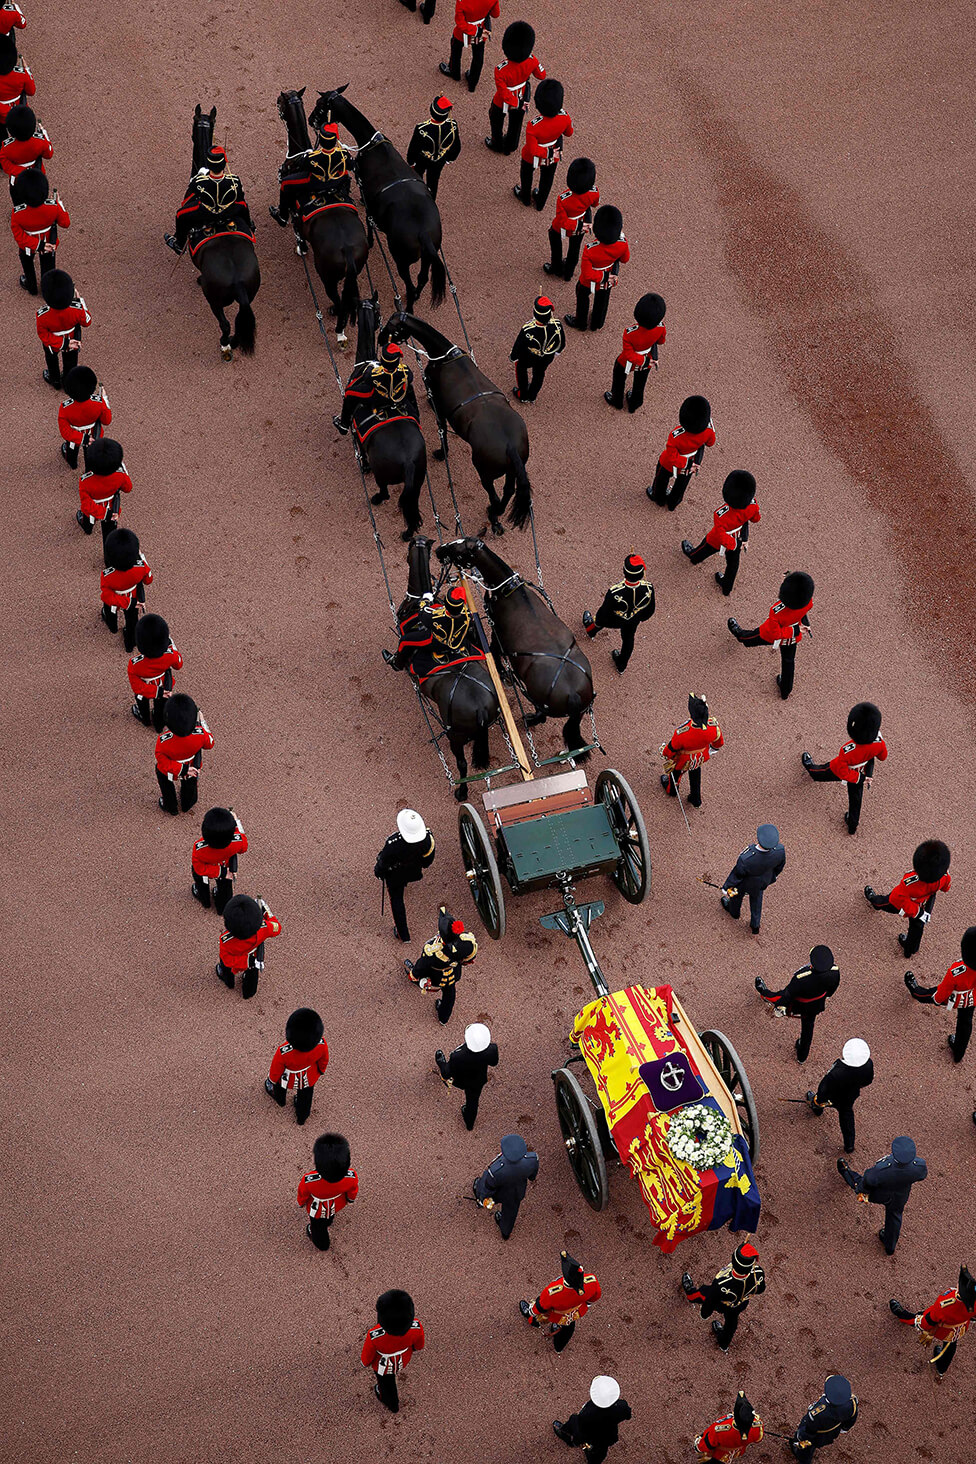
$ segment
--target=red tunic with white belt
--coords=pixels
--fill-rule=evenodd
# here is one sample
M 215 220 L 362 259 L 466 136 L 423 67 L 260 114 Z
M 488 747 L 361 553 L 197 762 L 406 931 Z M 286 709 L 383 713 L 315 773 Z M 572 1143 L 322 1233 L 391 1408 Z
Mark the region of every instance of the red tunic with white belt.
M 561 1276 L 548 1284 L 530 1306 L 530 1316 L 535 1320 L 548 1322 L 554 1326 L 567 1326 L 586 1315 L 591 1305 L 600 1299 L 602 1290 L 596 1276 L 584 1274 L 583 1291 L 579 1292 L 570 1287 Z
M 779 601 L 771 607 L 767 618 L 759 628 L 760 637 L 765 643 L 776 645 L 781 643 L 792 644 L 798 643 L 804 636 L 804 628 L 800 622 L 808 615 L 813 603 L 812 599 L 808 604 L 798 609 L 791 609 Z
M 740 510 L 724 503 L 714 512 L 713 525 L 705 535 L 706 542 L 714 548 L 731 552 L 739 547 L 739 539 L 742 528 L 746 523 L 760 523 L 761 516 L 757 505 L 753 502 Z
M 0 35 L 7 35 L 15 28 L 23 29 L 26 25 L 26 19 L 17 4 L 5 3 L 0 7 Z
M 161 773 L 167 773 L 174 778 L 183 777 L 198 752 L 204 752 L 214 745 L 213 735 L 207 728 L 198 726 L 184 737 L 167 729 L 156 738 L 156 766 Z M 276 929 L 272 934 L 279 934 Z
M 951 876 L 948 872 L 937 881 L 922 881 L 913 869 L 903 875 L 901 880 L 888 896 L 888 901 L 904 916 L 910 919 L 918 916 L 931 896 L 936 893 L 949 890 L 951 883 Z
M 104 520 L 109 511 L 112 501 L 118 493 L 128 493 L 132 491 L 132 481 L 124 466 L 111 474 L 84 473 L 79 480 L 79 489 L 81 510 L 84 515 L 99 522 Z
M 689 432 L 679 425 L 674 428 L 669 435 L 666 445 L 659 458 L 659 465 L 675 474 L 688 474 L 691 461 L 702 447 L 715 446 L 716 435 L 710 423 L 702 432 Z
M 421 1324 L 415 1319 L 406 1333 L 401 1336 L 391 1336 L 380 1325 L 370 1330 L 364 1342 L 361 1355 L 361 1362 L 366 1367 L 370 1367 L 380 1376 L 398 1373 L 407 1366 L 414 1352 L 422 1350 L 425 1342 L 424 1330 Z
M 127 670 L 130 687 L 134 695 L 153 700 L 160 693 L 167 670 L 172 673 L 182 668 L 183 659 L 171 640 L 169 646 L 160 657 L 147 657 L 135 650 L 128 663 Z M 161 769 L 161 771 L 171 771 L 171 769 Z
M 18 248 L 31 255 L 44 244 L 56 249 L 58 240 L 50 234 L 56 226 L 62 229 L 70 227 L 70 218 L 64 206 L 57 200 L 49 200 L 37 206 L 23 204 L 15 206 L 11 215 L 11 230 Z
M 872 759 L 887 760 L 888 750 L 884 739 L 879 738 L 870 744 L 846 743 L 828 765 L 830 769 L 839 779 L 851 783 L 858 783 L 862 778 L 866 764 Z
M 664 343 L 666 336 L 666 327 L 662 324 L 649 328 L 635 324 L 623 331 L 622 349 L 615 363 L 629 370 L 649 369 L 648 359 L 654 347 Z
M 456 0 L 453 38 L 468 47 L 477 39 L 489 17 L 495 19 L 499 18 L 500 12 L 499 0 L 470 0 Z
M 235 835 L 226 846 L 219 848 L 212 848 L 204 838 L 198 838 L 194 844 L 191 856 L 191 866 L 194 873 L 202 878 L 217 880 L 224 876 L 230 859 L 247 851 L 248 841 L 239 824 Z
M 36 87 L 32 74 L 21 58 L 12 72 L 0 76 L 0 121 L 4 121 L 12 107 L 18 105 L 23 98 L 35 95 Z
M 296 1202 L 304 1207 L 310 1219 L 332 1219 L 344 1208 L 356 1200 L 359 1190 L 358 1175 L 354 1168 L 350 1168 L 342 1179 L 335 1181 L 326 1180 L 316 1171 L 304 1174 L 299 1183 Z
M 613 271 L 614 266 L 629 262 L 630 250 L 626 239 L 621 238 L 606 245 L 597 241 L 585 247 L 582 254 L 579 283 L 590 288 L 591 294 L 596 289 L 610 289 L 616 282 L 616 276 Z
M 129 610 L 139 586 L 152 583 L 152 570 L 141 554 L 137 563 L 129 569 L 113 569 L 103 568 L 101 572 L 100 597 L 102 603 L 123 610 Z
M 103 428 L 109 426 L 112 420 L 112 414 L 107 395 L 102 388 L 98 388 L 90 399 L 78 402 L 66 397 L 59 406 L 58 421 L 60 433 L 63 439 L 70 444 L 80 445 L 87 434 L 100 424 Z
M 265 913 L 261 927 L 253 936 L 242 938 L 234 937 L 225 930 L 220 937 L 218 953 L 219 960 L 234 973 L 243 973 L 249 969 L 251 956 L 264 941 L 280 934 L 282 926 L 280 921 L 272 915 Z
M 518 62 L 508 61 L 494 68 L 496 91 L 491 105 L 505 109 L 520 109 L 524 106 L 523 96 L 527 82 L 533 76 L 540 80 L 546 79 L 546 72 L 536 57 L 532 55 L 527 60 Z
M 582 233 L 587 211 L 598 206 L 600 197 L 599 190 L 595 188 L 582 193 L 575 193 L 568 189 L 557 195 L 556 212 L 550 228 L 565 237 Z
M 964 1336 L 976 1317 L 976 1309 L 970 1310 L 959 1296 L 958 1289 L 954 1288 L 939 1296 L 935 1302 L 914 1318 L 914 1326 L 919 1333 L 929 1338 L 940 1341 L 955 1341 Z
M 39 127 L 31 138 L 24 140 L 10 138 L 0 146 L 0 167 L 9 177 L 14 178 L 41 159 L 40 172 L 45 172 L 43 161 L 53 158 L 53 147 L 46 133 Z
M 44 346 L 59 352 L 77 327 L 85 328 L 92 323 L 92 317 L 82 301 L 61 309 L 45 306 L 37 310 L 36 326 L 39 339 Z
M 567 138 L 573 135 L 573 128 L 571 118 L 564 110 L 554 117 L 537 117 L 526 125 L 526 138 L 521 154 L 521 160 L 545 166 L 554 164 L 561 155 L 563 138 Z
M 961 961 L 951 966 L 936 989 L 932 998 L 935 1004 L 944 1005 L 950 1010 L 973 1007 L 976 1002 L 974 987 L 976 983 L 976 972 Z
M 325 1073 L 329 1059 L 328 1045 L 323 1039 L 310 1051 L 300 1051 L 288 1042 L 280 1044 L 272 1057 L 269 1073 L 269 1080 L 288 1090 L 295 1089 L 313 1088 L 321 1076 Z

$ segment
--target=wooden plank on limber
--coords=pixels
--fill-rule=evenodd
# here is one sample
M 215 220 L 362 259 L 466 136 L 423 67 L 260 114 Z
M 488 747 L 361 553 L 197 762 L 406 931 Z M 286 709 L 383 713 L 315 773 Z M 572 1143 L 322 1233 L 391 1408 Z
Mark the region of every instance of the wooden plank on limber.
M 531 781 L 535 774 L 520 736 L 509 701 L 484 632 L 477 606 L 472 594 L 470 584 L 466 576 L 462 574 L 461 578 L 468 607 L 478 626 L 489 672 L 498 699 L 503 721 L 517 760 L 523 781 Z

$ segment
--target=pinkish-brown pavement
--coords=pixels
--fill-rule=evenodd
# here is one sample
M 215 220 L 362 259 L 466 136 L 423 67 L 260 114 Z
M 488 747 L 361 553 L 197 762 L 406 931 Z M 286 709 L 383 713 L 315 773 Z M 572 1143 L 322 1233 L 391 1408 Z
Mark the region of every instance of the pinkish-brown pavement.
M 623 680 L 612 671 L 607 636 L 593 644 L 600 737 L 642 801 L 655 862 L 652 896 L 635 910 L 599 881 L 579 891 L 608 905 L 592 936 L 612 984 L 672 982 L 697 1023 L 726 1031 L 746 1061 L 761 1113 L 759 1246 L 770 1282 L 725 1357 L 678 1293 L 682 1268 L 702 1278 L 729 1259 L 729 1234 L 705 1234 L 661 1258 L 634 1183 L 617 1170 L 608 1211 L 589 1211 L 563 1157 L 549 1078 L 589 988 L 575 950 L 537 925 L 556 898 L 512 900 L 504 943 L 483 942 L 446 1033 L 403 974 L 371 865 L 400 805 L 418 806 L 439 838 L 435 869 L 408 897 L 414 937 L 430 935 L 439 899 L 473 919 L 456 846 L 454 806 L 409 690 L 379 659 L 393 636 L 351 450 L 330 427 L 338 396 L 291 240 L 266 218 L 285 141 L 274 100 L 281 87 L 350 84 L 350 97 L 403 148 L 441 82 L 452 8 L 443 0 L 430 28 L 396 3 L 166 6 L 92 4 L 60 14 L 31 4 L 21 42 L 56 151 L 49 169 L 73 215 L 61 252 L 95 315 L 82 354 L 106 382 L 136 489 L 124 510 L 155 571 L 149 607 L 167 616 L 217 743 L 201 778 L 201 805 L 233 802 L 250 835 L 239 888 L 266 896 L 285 927 L 248 1007 L 212 976 L 219 923 L 189 900 L 189 852 L 198 822 L 157 811 L 150 735 L 131 720 L 123 648 L 98 623 L 98 547 L 75 527 L 76 481 L 57 456 L 56 410 L 10 243 L 6 246 L 4 664 L 6 1148 L 4 1460 L 404 1460 L 451 1464 L 564 1457 L 549 1425 L 582 1403 L 594 1372 L 614 1373 L 635 1411 L 615 1458 L 676 1464 L 742 1385 L 772 1430 L 790 1430 L 832 1369 L 847 1373 L 862 1401 L 862 1420 L 832 1459 L 961 1462 L 970 1456 L 971 1340 L 938 1390 L 912 1333 L 889 1316 L 888 1297 L 922 1305 L 952 1284 L 972 1250 L 973 1054 L 954 1068 L 944 1045 L 949 1018 L 908 1000 L 893 918 L 869 913 L 860 887 L 896 880 L 920 837 L 948 839 L 954 877 L 913 964 L 923 980 L 942 975 L 974 915 L 972 564 L 973 197 L 967 164 L 973 41 L 963 4 L 731 5 L 530 6 L 542 61 L 564 84 L 577 131 L 566 154 L 594 157 L 604 200 L 621 205 L 632 250 L 602 335 L 572 338 L 526 418 L 545 583 L 573 626 L 633 549 L 645 554 L 660 606 Z M 440 187 L 446 249 L 480 364 L 508 388 L 510 342 L 542 289 L 547 220 L 512 200 L 517 164 L 484 151 L 489 76 L 474 97 L 450 84 L 465 150 Z M 191 267 L 162 248 L 188 173 L 191 112 L 211 104 L 259 226 L 258 354 L 225 366 Z M 892 1260 L 878 1246 L 879 1211 L 857 1206 L 836 1173 L 837 1124 L 776 1101 L 813 1085 L 852 1034 L 870 1041 L 878 1077 L 859 1105 L 856 1162 L 862 1169 L 908 1132 L 930 1165 Z M 890 747 L 853 840 L 842 827 L 843 789 L 809 783 L 798 754 L 833 755 L 851 704 L 878 701 Z M 763 517 L 730 602 L 678 550 L 707 527 L 727 470 L 754 470 Z M 267 1101 L 261 1085 L 289 1010 L 308 1002 L 322 1011 L 333 1058 L 304 1130 Z M 726 735 L 689 833 L 658 785 L 658 747 L 682 718 L 688 689 L 706 690 Z M 792 567 L 815 574 L 814 637 L 800 645 L 795 695 L 778 701 L 774 654 L 740 649 L 725 630 L 728 613 L 755 625 Z M 408 1287 L 429 1338 L 405 1376 L 398 1418 L 380 1410 L 358 1356 L 378 1292 Z M 819 941 L 835 949 L 843 979 L 803 1069 L 792 1060 L 793 1024 L 768 1022 L 752 980 L 782 981 Z M 294 1189 L 324 1128 L 348 1135 L 363 1189 L 321 1256 L 306 1241 Z M 712 402 L 719 441 L 675 516 L 651 508 L 642 492 L 682 397 L 699 390 Z M 778 823 L 789 854 L 756 941 L 726 918 L 699 876 L 722 879 L 761 819 Z M 633 300 L 650 288 L 667 297 L 668 340 L 640 415 L 616 416 L 601 399 Z M 564 1245 L 600 1276 L 605 1295 L 559 1358 L 519 1318 L 517 1304 L 552 1276 Z M 508 1245 L 463 1193 L 513 1128 L 541 1152 L 541 1174 Z M 476 1017 L 490 1023 L 502 1060 L 470 1136 L 431 1062 Z M 482 492 L 461 450 L 454 454 L 467 526 L 483 525 Z M 381 520 L 397 587 L 405 571 L 392 505 Z M 509 532 L 500 548 L 531 575 L 529 540 Z M 449 299 L 434 322 L 459 334 Z

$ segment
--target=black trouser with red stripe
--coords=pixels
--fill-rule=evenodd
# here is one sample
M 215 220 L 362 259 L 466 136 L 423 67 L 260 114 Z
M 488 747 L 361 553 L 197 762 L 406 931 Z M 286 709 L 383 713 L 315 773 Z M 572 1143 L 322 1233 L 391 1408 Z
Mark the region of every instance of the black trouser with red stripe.
M 535 401 L 541 389 L 552 358 L 537 358 L 517 359 L 515 363 L 516 382 L 519 399 L 528 402 Z
M 396 1374 L 377 1375 L 375 1386 L 381 1402 L 392 1412 L 397 1413 L 399 1409 L 399 1401 Z
M 509 108 L 507 118 L 507 128 L 504 109 L 492 102 L 489 107 L 490 143 L 492 150 L 508 155 L 515 151 L 519 144 L 526 108 Z
M 317 1216 L 310 1219 L 308 1223 L 309 1236 L 316 1248 L 321 1251 L 329 1250 L 330 1246 L 330 1239 L 329 1230 L 335 1217 L 327 1218 L 323 1216 Z
M 552 189 L 556 171 L 557 163 L 541 164 L 537 170 L 534 167 L 532 161 L 527 161 L 523 158 L 520 165 L 520 180 L 519 189 L 520 201 L 527 206 L 533 203 L 538 212 L 544 208 Z M 534 191 L 533 186 L 536 172 L 538 172 L 538 180 Z
M 548 232 L 551 252 L 551 272 L 561 276 L 567 280 L 571 280 L 578 264 L 583 242 L 582 232 L 568 235 L 565 262 L 563 258 L 562 235 L 559 230 L 550 228 Z
M 721 575 L 717 577 L 724 595 L 730 595 L 736 579 L 740 563 L 741 545 L 734 550 L 726 551 L 725 562 L 725 569 Z M 718 548 L 708 543 L 707 538 L 704 538 L 688 557 L 689 563 L 698 564 L 719 552 Z
M 432 199 L 436 200 L 440 176 L 445 166 L 444 161 L 437 161 L 421 159 L 414 166 L 414 170 L 425 183 Z
M 62 382 L 62 374 L 66 374 L 74 366 L 79 364 L 80 352 L 79 348 L 71 349 L 70 343 L 74 337 L 65 337 L 63 347 L 59 349 L 53 349 L 45 345 L 43 348 L 50 385 L 60 386 Z M 75 338 L 80 342 L 80 326 L 75 331 Z
M 850 834 L 855 833 L 860 819 L 864 787 L 864 774 L 860 771 L 855 782 L 847 782 L 848 806 L 847 824 Z M 828 764 L 812 764 L 805 769 L 814 781 L 843 781 L 830 768 Z
M 780 643 L 781 671 L 777 681 L 782 699 L 787 699 L 793 688 L 795 676 L 795 661 L 797 641 Z M 763 640 L 758 628 L 748 631 L 740 629 L 733 632 L 740 643 L 749 647 L 771 644 Z
M 918 952 L 926 923 L 918 917 L 909 917 L 908 928 L 904 941 L 899 937 L 905 956 L 911 956 Z M 898 914 L 902 913 L 890 900 L 890 895 L 873 894 L 870 898 L 870 902 L 875 909 Z M 935 900 L 935 893 L 926 902 L 924 910 L 931 915 Z
M 600 628 L 619 629 L 621 637 L 621 646 L 619 651 L 615 653 L 616 664 L 619 672 L 624 672 L 633 653 L 637 626 L 637 622 L 620 622 L 606 615 L 601 604 L 594 618 L 593 625 L 586 625 L 586 633 L 591 640 Z

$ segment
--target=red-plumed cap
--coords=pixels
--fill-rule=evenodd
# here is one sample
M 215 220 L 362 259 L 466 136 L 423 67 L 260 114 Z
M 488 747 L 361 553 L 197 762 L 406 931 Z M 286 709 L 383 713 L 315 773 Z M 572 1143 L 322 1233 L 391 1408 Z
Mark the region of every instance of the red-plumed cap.
M 464 933 L 465 927 L 463 922 L 459 920 L 454 920 L 451 925 L 451 934 L 458 935 Z
M 641 556 L 634 554 L 630 554 L 624 562 L 624 572 L 626 577 L 631 578 L 641 578 L 646 567 L 645 562 Z

